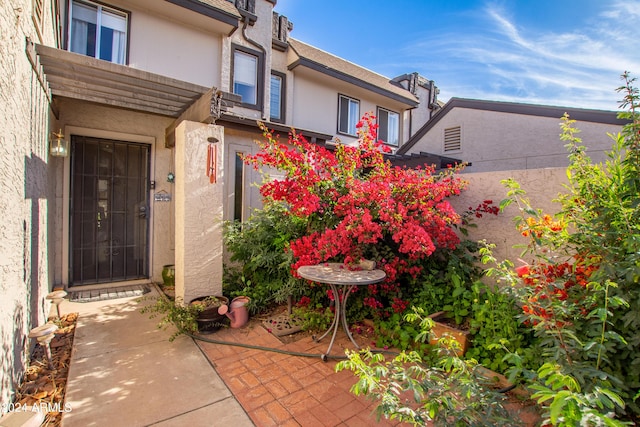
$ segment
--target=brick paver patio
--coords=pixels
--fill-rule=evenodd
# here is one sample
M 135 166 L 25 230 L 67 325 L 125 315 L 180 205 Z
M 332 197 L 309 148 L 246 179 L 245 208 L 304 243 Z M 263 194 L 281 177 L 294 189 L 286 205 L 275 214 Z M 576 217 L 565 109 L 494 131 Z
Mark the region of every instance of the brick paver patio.
M 409 425 L 383 419 L 377 422 L 374 410 L 376 403 L 362 396 L 355 396 L 349 390 L 357 380 L 351 371 L 334 372 L 337 360 L 332 358 L 325 362 L 319 357 L 329 346 L 330 336 L 317 343 L 312 340 L 310 334 L 302 332 L 287 339 L 280 339 L 265 329 L 259 319 L 251 319 L 248 325 L 237 329 L 225 328 L 209 335 L 199 335 L 206 340 L 215 340 L 271 348 L 283 351 L 318 355 L 314 357 L 304 357 L 268 351 L 219 344 L 198 340 L 196 342 L 257 427 L 284 426 L 333 427 L 337 426 L 360 427 Z M 506 405 L 513 411 L 514 425 L 521 423 L 525 426 L 531 427 L 539 424 L 540 420 L 536 407 L 512 402 Z M 345 348 L 353 349 L 353 345 L 340 329 L 330 355 L 343 357 Z M 370 338 L 354 333 L 354 338 L 362 348 L 370 345 Z
M 319 355 L 328 349 L 329 336 L 317 344 L 308 334 L 300 333 L 303 338 L 286 344 L 269 332 L 258 322 L 254 321 L 242 328 L 236 329 L 227 328 L 202 337 L 206 339 L 240 343 L 302 353 L 318 354 L 318 357 L 303 357 L 260 350 L 217 344 L 196 340 L 198 344 L 255 424 L 260 427 L 277 426 L 348 426 L 352 427 L 378 425 L 384 427 L 399 424 L 382 419 L 378 424 L 373 413 L 374 402 L 361 396 L 357 397 L 348 391 L 357 379 L 350 371 L 335 372 L 336 360 L 322 361 Z M 344 348 L 351 345 L 343 331 L 339 331 L 331 355 L 344 355 Z M 356 334 L 355 339 L 362 345 L 361 341 Z

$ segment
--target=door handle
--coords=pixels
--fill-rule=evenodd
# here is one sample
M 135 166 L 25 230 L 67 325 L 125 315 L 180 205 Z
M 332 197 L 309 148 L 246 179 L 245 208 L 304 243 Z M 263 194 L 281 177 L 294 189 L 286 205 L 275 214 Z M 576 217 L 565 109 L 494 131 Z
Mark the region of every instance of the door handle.
M 145 206 L 141 206 L 139 209 L 139 215 L 138 213 L 139 218 L 147 218 L 147 207 Z

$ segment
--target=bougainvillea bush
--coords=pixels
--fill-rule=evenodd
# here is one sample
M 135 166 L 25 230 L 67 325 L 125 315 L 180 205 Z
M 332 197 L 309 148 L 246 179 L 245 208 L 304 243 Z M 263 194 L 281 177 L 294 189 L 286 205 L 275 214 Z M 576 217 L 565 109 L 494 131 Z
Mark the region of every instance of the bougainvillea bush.
M 521 305 L 521 321 L 532 329 L 538 337 L 538 368 L 528 372 L 533 397 L 547 409 L 548 424 L 557 425 L 623 425 L 616 417 L 638 420 L 640 409 L 637 403 L 640 386 L 640 215 L 640 99 L 631 77 L 626 73 L 622 75 L 626 84 L 619 89 L 625 96 L 622 105 L 629 110 L 618 116 L 630 120 L 619 135 L 612 135 L 614 143 L 607 162 L 603 164 L 591 163 L 572 120 L 566 115 L 562 123 L 562 137 L 569 152 L 569 159 L 567 192 L 558 197 L 562 209 L 557 215 L 551 216 L 531 206 L 523 189 L 513 180 L 504 181 L 509 194 L 500 206 L 516 205 L 521 213 L 515 219 L 518 228 L 527 242 L 520 266 L 508 261 L 499 262 L 489 273 L 510 285 L 504 289 L 515 294 Z M 495 262 L 489 246 L 482 250 L 484 261 Z M 512 360 L 518 362 L 519 354 L 513 354 Z
M 307 141 L 293 130 L 286 143 L 281 143 L 278 136 L 261 124 L 265 139 L 258 141 L 261 149 L 258 154 L 245 157 L 245 161 L 259 169 L 274 168 L 285 174 L 282 179 L 268 180 L 260 188 L 265 204 L 285 204 L 290 216 L 303 220 L 307 224 L 304 234 L 290 241 L 288 248 L 293 257 L 291 272 L 295 277 L 297 267 L 331 261 L 355 264 L 362 259 L 374 260 L 387 276 L 384 282 L 361 289 L 352 298 L 350 316 L 387 317 L 394 313 L 403 313 L 409 306 L 408 297 L 415 293 L 416 284 L 423 287 L 426 275 L 435 273 L 424 268 L 433 266 L 435 256 L 444 269 L 456 269 L 448 264 L 453 254 L 460 249 L 460 239 L 456 229 L 463 220 L 447 200 L 465 190 L 467 183 L 458 175 L 461 165 L 438 171 L 429 166 L 413 169 L 392 166 L 383 154 L 389 149 L 376 139 L 377 127 L 373 115 L 366 114 L 358 125 L 358 141 L 354 146 L 339 144 L 332 150 Z M 469 280 L 472 269 L 461 265 L 458 274 Z M 469 265 L 472 261 L 461 255 L 458 259 Z M 491 210 L 490 204 L 485 203 L 483 209 Z

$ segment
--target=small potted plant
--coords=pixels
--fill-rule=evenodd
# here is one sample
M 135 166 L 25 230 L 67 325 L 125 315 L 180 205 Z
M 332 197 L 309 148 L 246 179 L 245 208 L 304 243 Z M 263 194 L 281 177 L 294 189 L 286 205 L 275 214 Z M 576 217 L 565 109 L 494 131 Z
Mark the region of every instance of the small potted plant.
M 455 326 L 455 322 L 447 322 L 448 319 L 445 312 L 441 311 L 429 315 L 428 317 L 432 319 L 435 323 L 431 330 L 432 335 L 430 340 L 430 344 L 435 345 L 444 335 L 448 335 L 459 344 L 459 348 L 456 349 L 456 353 L 461 357 L 465 354 L 469 346 L 469 331 L 460 329 L 461 328 Z
M 212 296 L 205 296 L 196 298 L 190 301 L 189 307 L 197 313 L 196 318 L 197 330 L 202 333 L 210 333 L 219 330 L 221 327 L 226 325 L 227 318 L 224 314 L 220 314 L 218 310 L 221 306 L 229 304 L 229 300 L 227 297 L 214 295 Z

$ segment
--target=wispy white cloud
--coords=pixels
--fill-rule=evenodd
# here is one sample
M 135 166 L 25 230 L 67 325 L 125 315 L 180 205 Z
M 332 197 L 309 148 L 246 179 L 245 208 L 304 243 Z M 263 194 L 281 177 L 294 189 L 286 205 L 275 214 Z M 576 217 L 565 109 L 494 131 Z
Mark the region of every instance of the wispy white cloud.
M 484 27 L 485 31 L 479 34 L 454 31 L 437 35 L 430 34 L 405 50 L 407 62 L 399 66 L 418 66 L 422 74 L 435 80 L 444 99 L 453 96 L 615 110 L 620 96 L 614 90 L 620 84 L 619 77 L 624 70 L 636 75 L 640 74 L 640 50 L 637 46 L 636 30 L 640 17 L 640 2 L 617 1 L 605 5 L 600 14 L 567 31 L 544 31 L 512 18 L 507 10 L 490 3 L 476 14 L 476 25 Z

